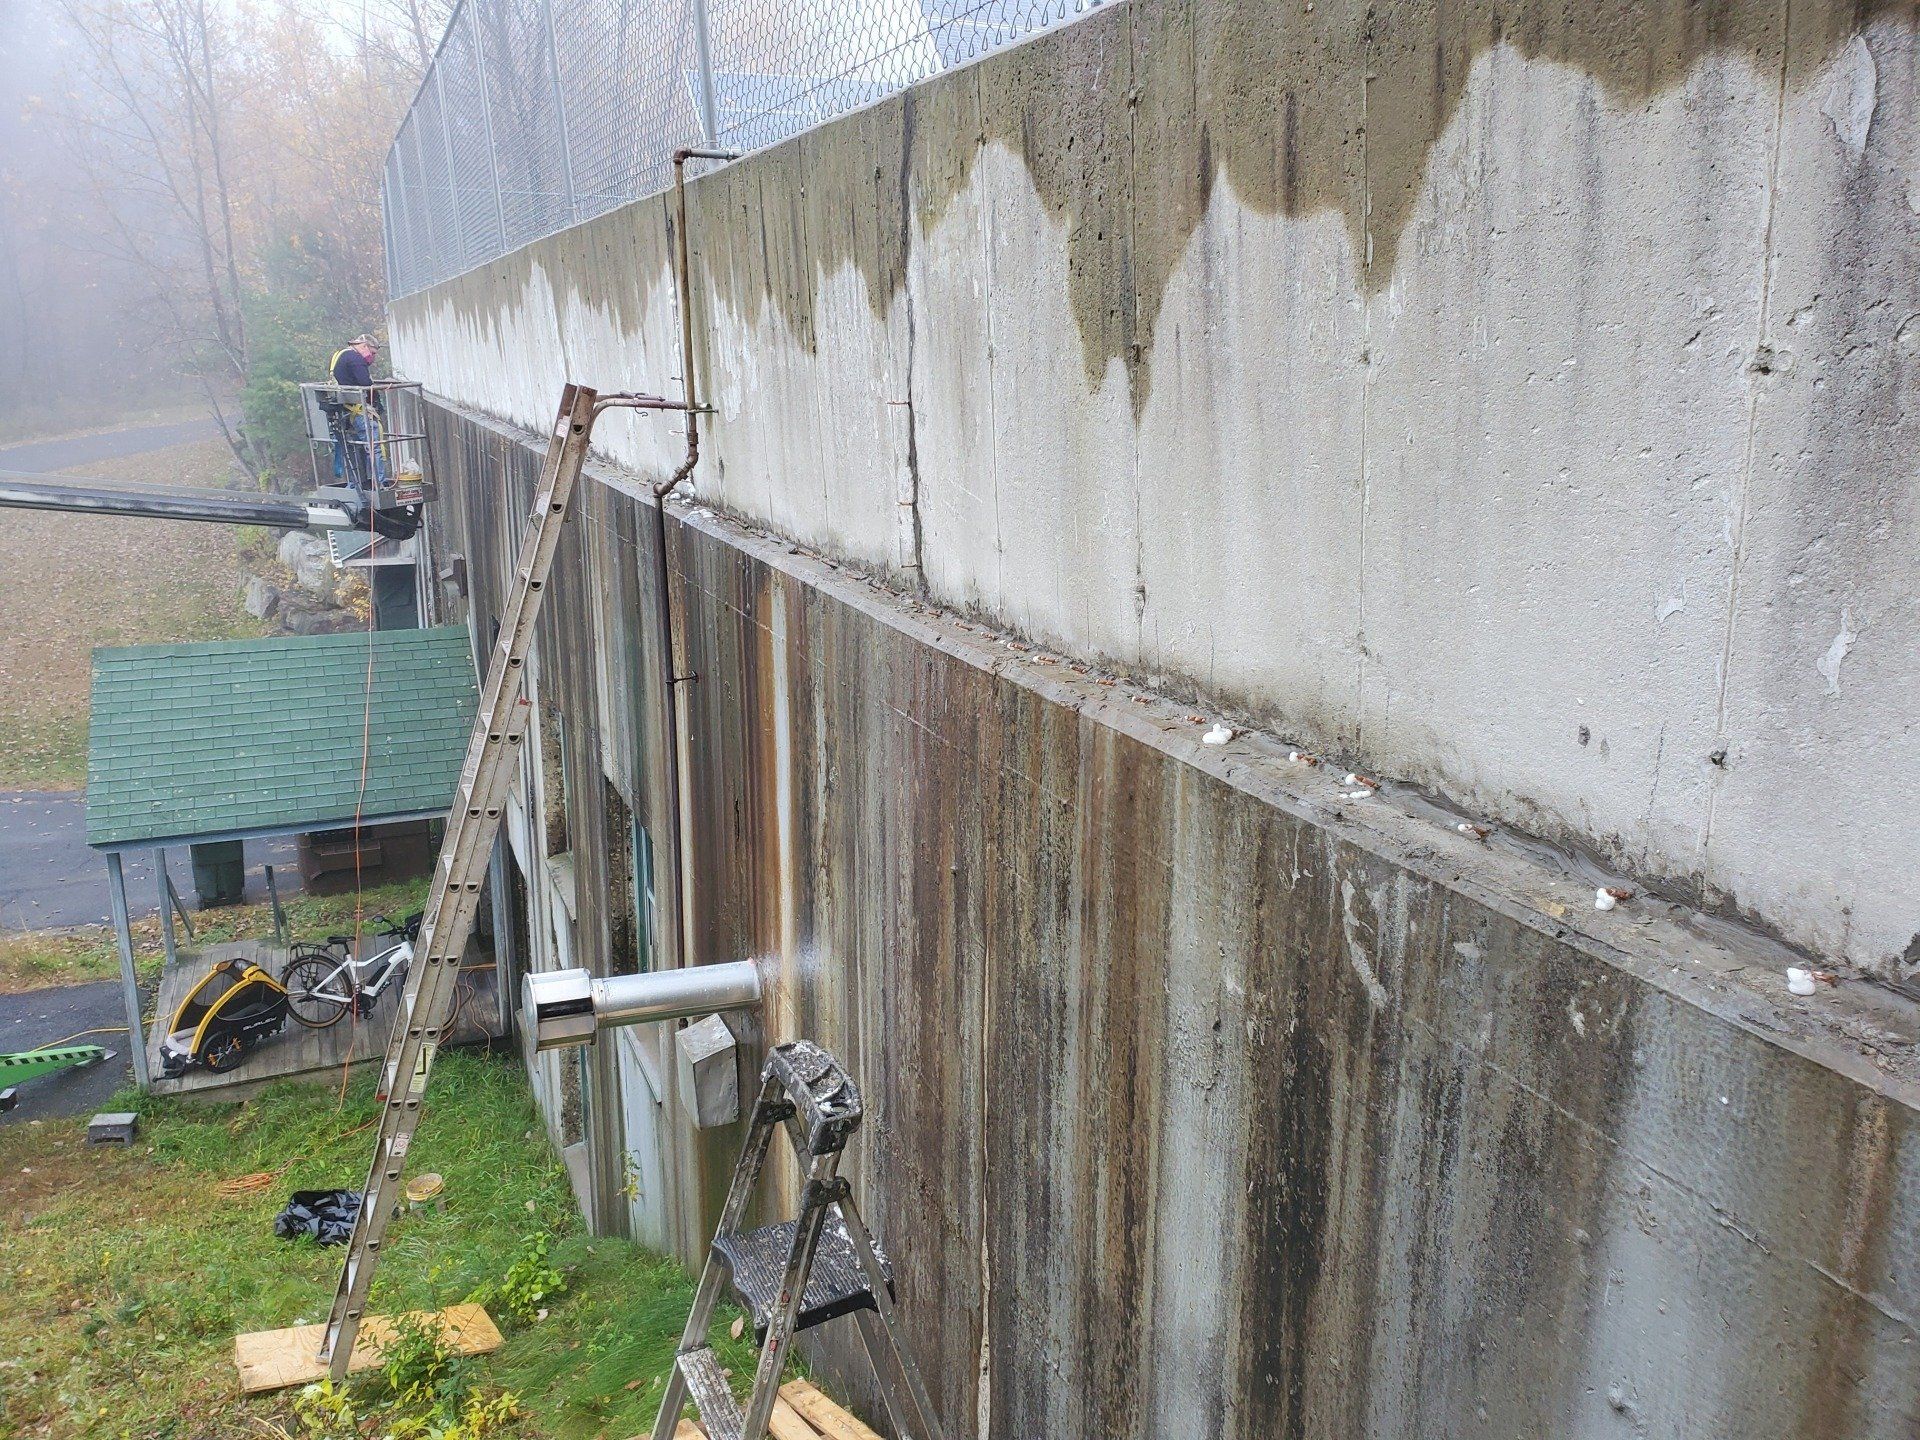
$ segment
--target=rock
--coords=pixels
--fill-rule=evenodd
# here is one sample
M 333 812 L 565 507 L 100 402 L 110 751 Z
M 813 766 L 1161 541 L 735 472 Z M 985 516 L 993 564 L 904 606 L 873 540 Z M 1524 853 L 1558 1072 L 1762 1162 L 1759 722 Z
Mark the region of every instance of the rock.
M 246 613 L 258 619 L 269 619 L 279 610 L 282 596 L 279 589 L 261 576 L 251 575 L 247 577 L 243 606 Z
M 294 574 L 296 582 L 302 589 L 329 601 L 334 597 L 335 578 L 329 549 L 324 541 L 314 536 L 300 532 L 288 532 L 280 543 L 279 558 Z
M 363 622 L 350 612 L 318 601 L 303 592 L 282 592 L 277 619 L 278 629 L 283 633 L 297 635 L 326 634 L 361 628 Z

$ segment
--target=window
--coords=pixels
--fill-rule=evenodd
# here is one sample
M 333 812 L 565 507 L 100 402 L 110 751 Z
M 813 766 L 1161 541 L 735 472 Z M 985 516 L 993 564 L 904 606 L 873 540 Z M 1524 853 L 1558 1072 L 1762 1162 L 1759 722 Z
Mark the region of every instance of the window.
M 634 893 L 628 881 L 632 871 L 633 818 L 624 797 L 610 778 L 604 781 L 604 830 L 606 849 L 606 881 L 609 942 L 607 965 L 609 974 L 632 974 L 642 969 Z
M 585 1059 L 587 1048 L 583 1046 L 564 1051 L 560 1057 L 561 1106 L 560 1115 L 561 1145 L 565 1147 L 583 1143 L 585 1139 L 588 1083 Z
M 546 851 L 548 858 L 567 853 L 571 849 L 568 822 L 568 766 L 566 758 L 564 719 L 557 704 L 542 697 L 537 707 L 539 728 L 541 783 Z
M 637 970 L 650 971 L 657 967 L 658 941 L 653 842 L 647 829 L 635 821 L 632 827 L 633 888 L 638 912 L 636 931 L 638 958 Z
M 610 974 L 628 974 L 649 971 L 656 967 L 657 941 L 653 846 L 649 832 L 633 815 L 617 787 L 609 779 L 605 788 L 605 812 L 608 855 L 610 952 L 608 959 Z

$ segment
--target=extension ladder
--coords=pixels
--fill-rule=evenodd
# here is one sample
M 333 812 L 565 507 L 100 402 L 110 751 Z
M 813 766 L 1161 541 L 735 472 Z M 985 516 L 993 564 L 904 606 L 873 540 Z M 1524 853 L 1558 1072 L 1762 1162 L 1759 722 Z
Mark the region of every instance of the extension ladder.
M 685 1404 L 693 1400 L 709 1440 L 765 1440 L 780 1392 L 780 1379 L 795 1333 L 839 1317 L 854 1315 L 895 1433 L 903 1440 L 941 1440 L 926 1391 L 897 1331 L 891 1269 L 864 1226 L 846 1179 L 837 1173 L 844 1147 L 862 1120 L 862 1097 L 831 1055 L 809 1041 L 794 1041 L 775 1047 L 763 1072 L 761 1089 L 663 1399 L 651 1440 L 674 1440 Z M 746 1309 L 761 1347 L 746 1414 L 742 1417 L 708 1337 L 721 1286 L 727 1280 Z M 740 1228 L 777 1125 L 785 1127 L 804 1175 L 798 1218 L 742 1232 Z M 916 1424 L 909 1425 L 879 1358 L 882 1337 L 903 1379 Z
M 383 1238 L 396 1209 L 406 1154 L 420 1118 L 421 1102 L 455 992 L 459 965 L 469 937 L 530 713 L 524 691 L 524 665 L 547 580 L 585 458 L 594 419 L 604 404 L 630 403 L 638 397 L 600 397 L 590 388 L 568 384 L 552 432 L 488 670 L 454 805 L 451 809 L 411 965 L 384 1061 L 379 1131 L 359 1210 L 319 1350 L 336 1384 L 345 1379 Z

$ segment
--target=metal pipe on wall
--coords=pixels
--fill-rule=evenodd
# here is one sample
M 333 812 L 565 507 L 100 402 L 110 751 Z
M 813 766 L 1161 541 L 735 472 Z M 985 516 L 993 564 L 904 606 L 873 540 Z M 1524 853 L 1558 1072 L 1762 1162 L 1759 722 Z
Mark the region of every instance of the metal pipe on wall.
M 669 817 L 669 841 L 675 886 L 673 964 L 687 965 L 687 901 L 690 890 L 681 802 L 681 722 L 678 686 L 692 675 L 680 675 L 676 657 L 665 514 L 666 499 L 690 475 L 699 458 L 699 405 L 694 378 L 695 361 L 692 346 L 692 305 L 685 183 L 685 162 L 695 158 L 722 160 L 737 158 L 735 152 L 687 146 L 674 152 L 675 232 L 676 277 L 681 327 L 681 372 L 687 445 L 683 460 L 667 480 L 653 486 L 654 575 L 655 607 L 659 628 L 660 669 L 665 713 L 666 783 Z
M 590 1044 L 599 1030 L 699 1016 L 758 1006 L 762 996 L 762 982 L 756 962 L 744 960 L 618 976 L 596 978 L 584 969 L 532 973 L 523 978 L 521 1016 L 525 1041 L 535 1052 Z

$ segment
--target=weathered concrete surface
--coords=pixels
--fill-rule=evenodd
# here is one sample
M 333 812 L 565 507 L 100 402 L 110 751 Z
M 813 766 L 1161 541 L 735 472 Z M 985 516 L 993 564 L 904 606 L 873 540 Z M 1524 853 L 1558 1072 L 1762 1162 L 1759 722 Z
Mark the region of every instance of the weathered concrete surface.
M 1799 945 L 1890 973 L 1920 935 L 1920 752 L 1910 704 L 1920 682 L 1915 454 L 1920 454 L 1920 82 L 1912 1 L 1624 5 L 1133 0 L 695 182 L 692 225 L 702 369 L 719 413 L 699 481 L 704 499 L 968 611 L 1446 793 L 1484 814 L 1598 850 L 1617 869 L 1762 921 Z M 436 392 L 524 425 L 543 424 L 562 379 L 669 388 L 676 369 L 667 205 L 652 199 L 395 305 L 397 362 Z M 621 463 L 657 475 L 678 455 L 670 421 L 620 420 L 604 446 Z
M 692 960 L 761 957 L 773 982 L 766 1012 L 740 1030 L 751 1066 L 768 1040 L 806 1034 L 838 1052 L 866 1089 L 870 1114 L 853 1173 L 898 1267 L 906 1313 L 949 1434 L 985 1437 L 1438 1436 L 1910 1437 L 1920 1425 L 1920 1138 L 1914 1016 L 1859 982 L 1802 1002 L 1785 997 L 1772 953 L 1699 935 L 1687 913 L 1643 900 L 1596 914 L 1591 881 L 1468 837 L 1385 791 L 1367 800 L 1258 735 L 1207 748 L 1184 708 L 1027 649 L 704 512 L 670 515 L 671 590 L 682 624 Z M 601 969 L 622 880 L 588 850 L 611 831 L 612 793 L 657 835 L 665 835 L 648 504 L 628 476 L 597 474 L 553 583 L 537 660 L 540 695 L 562 697 L 582 958 Z M 669 1178 L 643 1228 L 698 1256 L 738 1133 L 608 1126 L 648 1079 L 624 1060 L 592 1074 L 592 1213 L 618 1229 L 603 1192 L 653 1163 Z M 498 426 L 436 409 L 443 498 L 431 510 L 438 552 L 469 546 L 475 628 L 494 610 L 536 456 Z

